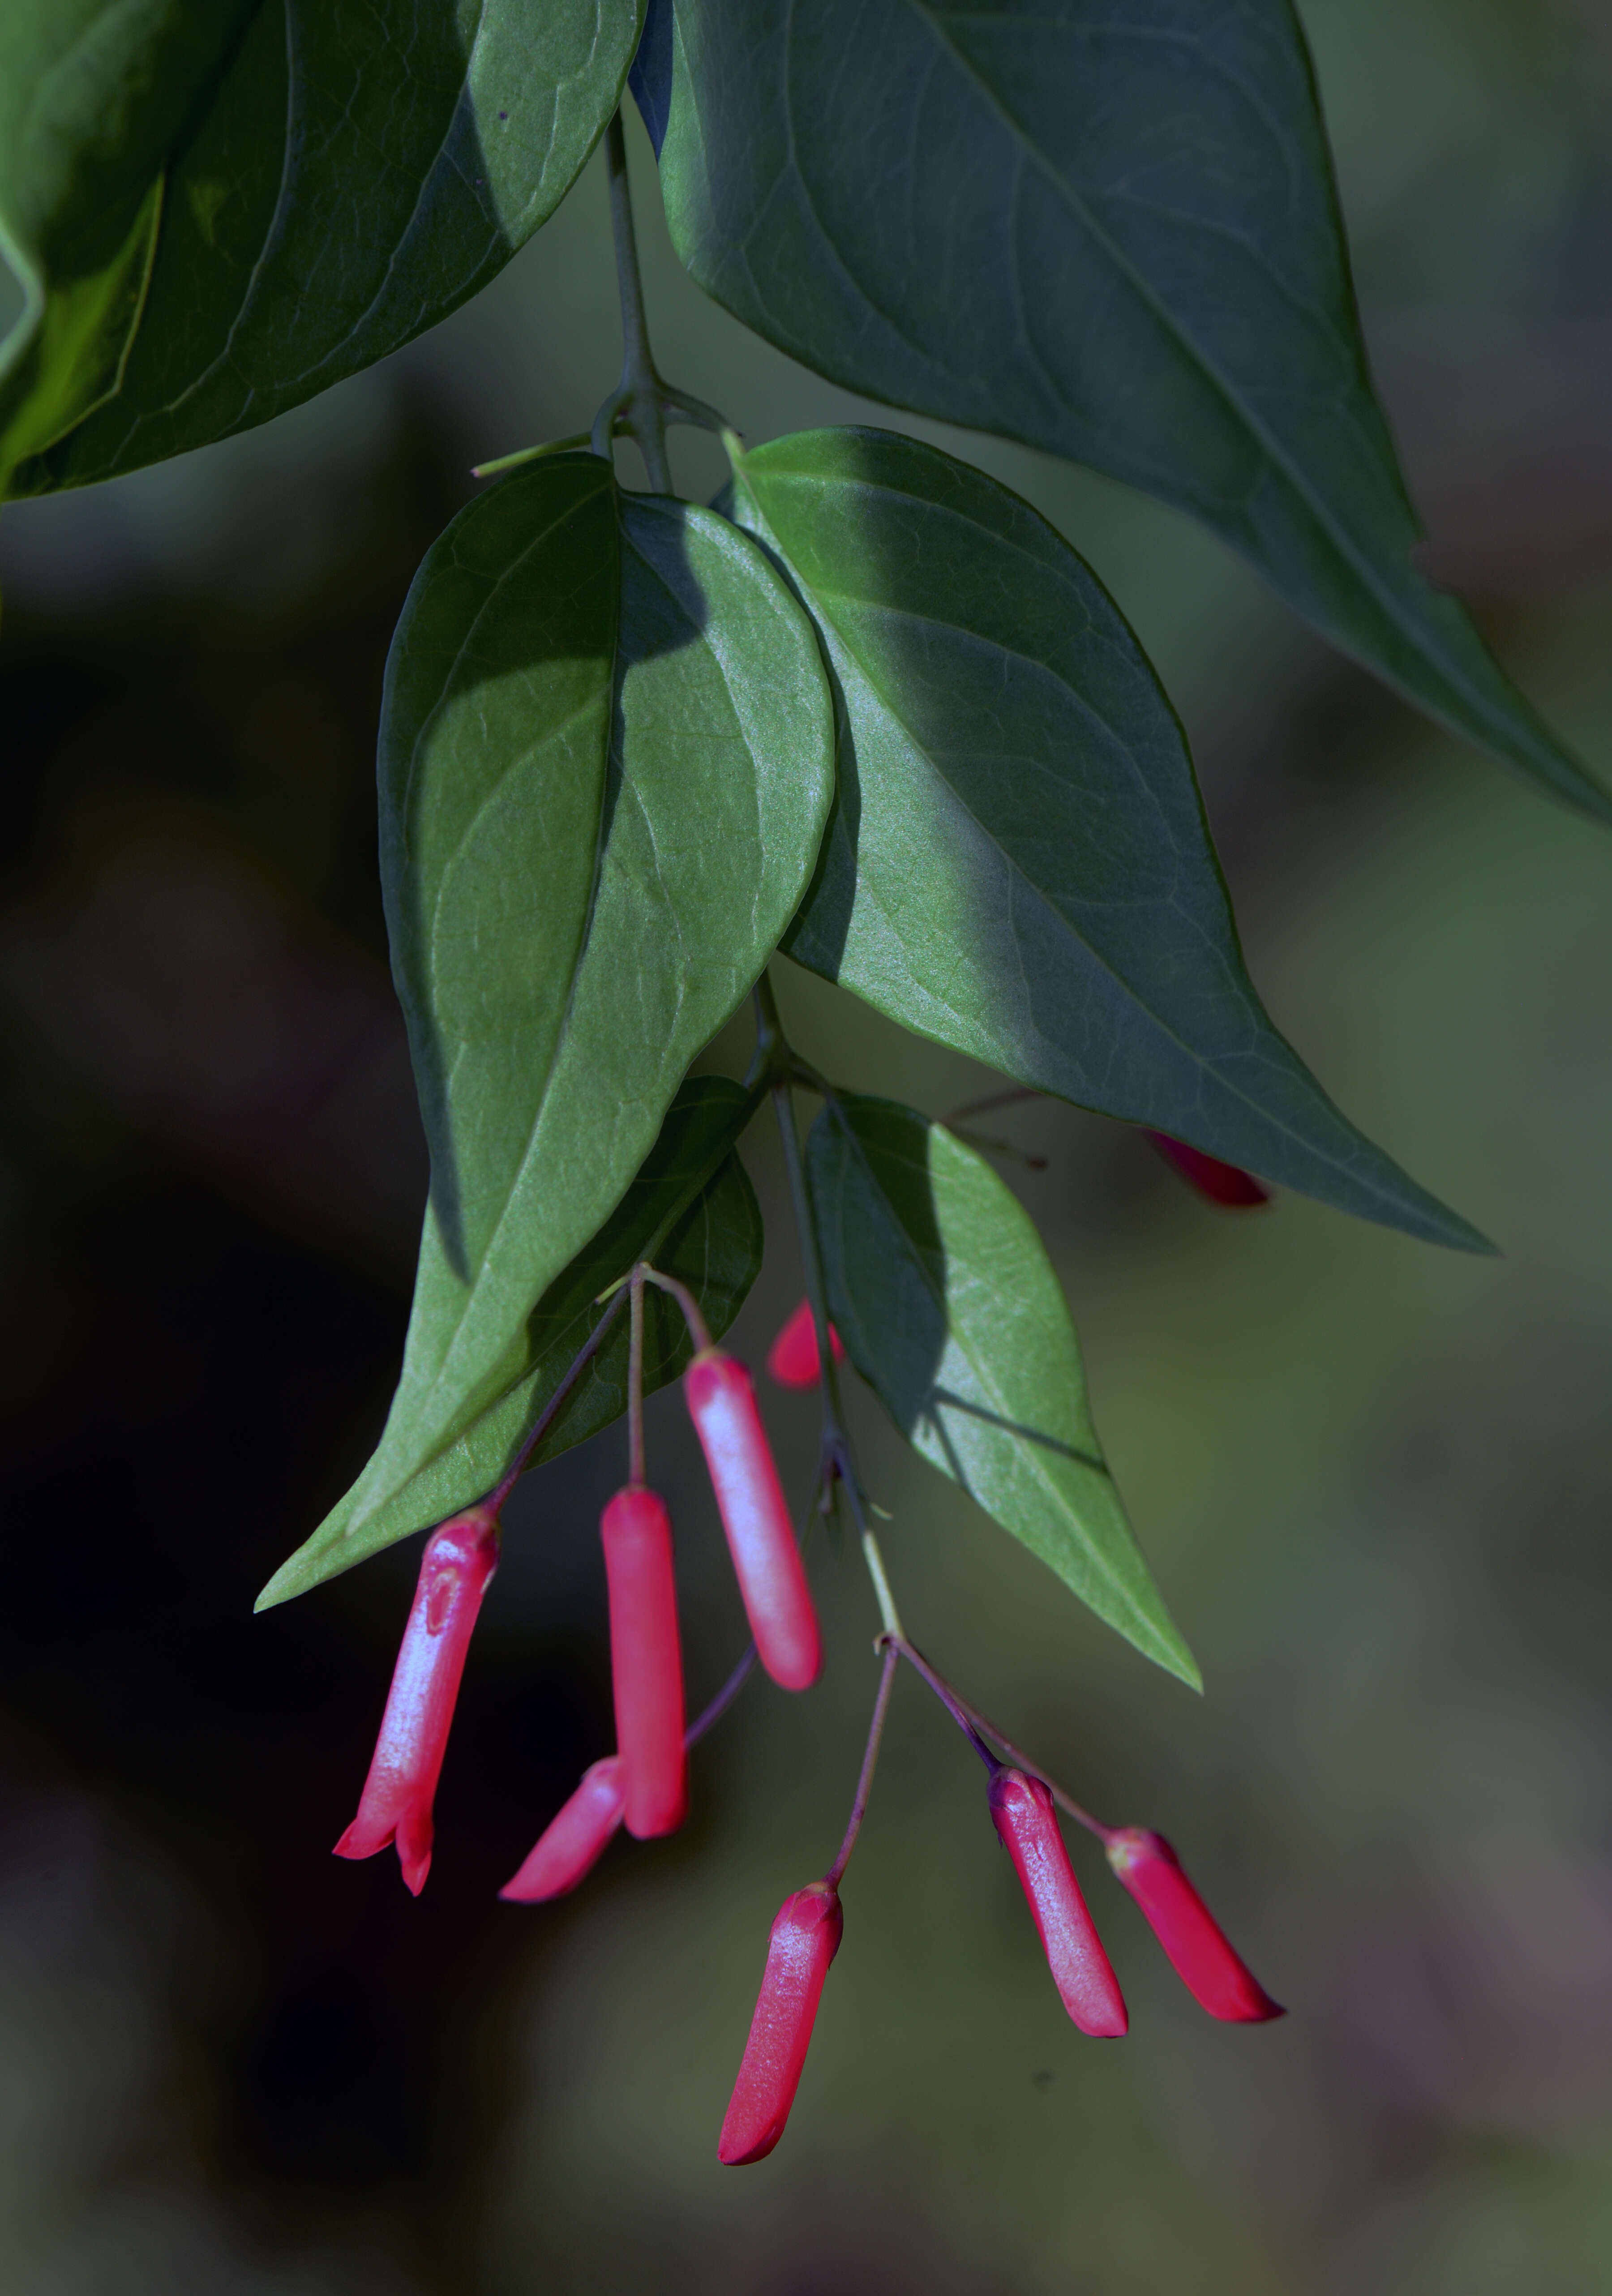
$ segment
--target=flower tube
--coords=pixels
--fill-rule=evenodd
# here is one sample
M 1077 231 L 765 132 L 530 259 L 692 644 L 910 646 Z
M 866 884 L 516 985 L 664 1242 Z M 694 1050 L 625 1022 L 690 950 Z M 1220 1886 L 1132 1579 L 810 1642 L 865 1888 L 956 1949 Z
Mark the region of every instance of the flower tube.
M 639 1839 L 671 1833 L 682 1824 L 687 1809 L 684 1695 L 670 1519 L 658 1494 L 634 1484 L 617 1493 L 603 1512 L 601 1532 L 608 1583 L 613 1695 L 627 1831 Z
M 335 1855 L 353 1859 L 372 1856 L 395 1841 L 406 1885 L 417 1897 L 430 1868 L 433 1834 L 432 1808 L 472 1631 L 498 1557 L 498 1521 L 485 1507 L 476 1507 L 439 1527 L 428 1538 L 375 1748 L 357 1815 L 335 1846 Z
M 1119 1829 L 1109 1838 L 1106 1854 L 1114 1872 L 1138 1903 L 1179 1976 L 1203 2008 L 1225 2021 L 1267 2021 L 1287 2013 L 1268 1996 L 1231 1947 L 1181 1866 L 1171 1844 L 1161 1835 L 1144 1828 Z
M 820 1384 L 821 1366 L 815 1321 L 810 1300 L 803 1300 L 777 1334 L 766 1360 L 769 1374 L 777 1383 L 789 1389 L 806 1390 Z M 832 1324 L 829 1328 L 831 1356 L 836 1364 L 844 1360 L 844 1348 Z
M 498 1893 L 505 1900 L 526 1903 L 542 1902 L 572 1890 L 593 1867 L 621 1824 L 627 1806 L 619 1759 L 613 1755 L 594 1763 L 539 1838 L 514 1877 Z
M 1162 1132 L 1149 1129 L 1145 1136 L 1166 1160 L 1205 1197 L 1225 1209 L 1250 1209 L 1270 1202 L 1270 1191 L 1253 1175 Z
M 826 1977 L 843 1936 L 843 1915 L 838 1893 L 828 1882 L 818 1882 L 796 1892 L 785 1901 L 772 1926 L 766 1966 L 750 2033 L 719 2141 L 719 2161 L 725 2165 L 748 2165 L 766 2158 L 780 2139 L 795 2096 Z
M 821 1672 L 822 1649 L 815 1608 L 747 1370 L 714 1347 L 697 1353 L 683 1377 L 685 1396 L 705 1456 L 758 1654 L 771 1677 L 787 1690 L 810 1688 Z
M 1128 2031 L 1128 2016 L 1121 1990 L 1075 1880 L 1049 1790 L 1040 1780 L 1004 1765 L 994 1771 L 989 1791 L 991 1816 L 997 1831 L 1010 1855 L 1036 1923 L 1051 1972 L 1066 2011 L 1082 2030 L 1097 2038 L 1120 2038 Z

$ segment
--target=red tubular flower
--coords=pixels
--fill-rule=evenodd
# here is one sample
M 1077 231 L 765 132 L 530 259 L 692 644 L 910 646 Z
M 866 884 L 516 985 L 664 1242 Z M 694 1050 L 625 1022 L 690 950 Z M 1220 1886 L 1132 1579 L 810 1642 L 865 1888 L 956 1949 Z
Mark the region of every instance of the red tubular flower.
M 619 1759 L 614 1755 L 592 1764 L 574 1792 L 547 1826 L 512 1880 L 498 1893 L 505 1900 L 527 1903 L 546 1901 L 573 1890 L 590 1871 L 621 1824 L 626 1808 L 626 1795 Z
M 1270 1201 L 1269 1191 L 1252 1175 L 1159 1131 L 1147 1130 L 1146 1136 L 1197 1191 L 1213 1201 L 1225 1208 L 1242 1209 L 1256 1207 Z
M 356 1859 L 374 1855 L 395 1840 L 406 1884 L 417 1897 L 430 1868 L 433 1834 L 432 1807 L 471 1635 L 499 1552 L 498 1520 L 484 1507 L 475 1507 L 440 1526 L 428 1538 L 375 1748 L 356 1817 L 335 1846 L 335 1855 Z
M 810 1301 L 803 1300 L 777 1333 L 767 1357 L 767 1368 L 773 1380 L 785 1388 L 803 1390 L 818 1386 L 822 1374 L 815 1322 Z M 844 1360 L 844 1349 L 838 1333 L 830 1324 L 830 1349 L 835 1363 Z
M 703 1447 L 759 1656 L 771 1677 L 787 1690 L 810 1687 L 822 1669 L 822 1647 L 815 1609 L 747 1370 L 714 1347 L 697 1354 L 684 1375 L 684 1392 Z
M 1264 1991 L 1230 1944 L 1185 1873 L 1169 1842 L 1158 1833 L 1137 1827 L 1117 1830 L 1108 1841 L 1106 1854 L 1114 1872 L 1136 1900 L 1179 1975 L 1203 2009 L 1226 2021 L 1264 2021 L 1287 2013 Z
M 1128 2017 L 1122 1993 L 1073 1875 L 1050 1794 L 1043 1782 L 1005 1765 L 994 1771 L 990 1786 L 990 1808 L 997 1833 L 1008 1850 L 1032 1912 L 1059 1994 L 1071 2018 L 1087 2034 L 1100 2038 L 1120 2038 L 1128 2031 Z
M 619 1491 L 604 1510 L 600 1526 L 608 1581 L 613 1694 L 627 1830 L 639 1839 L 668 1834 L 681 1825 L 687 1810 L 684 1697 L 670 1523 L 660 1496 L 636 1484 Z
M 748 2165 L 767 2157 L 781 2137 L 796 2093 L 827 1973 L 843 1938 L 843 1914 L 837 1891 L 826 1881 L 799 1890 L 785 1900 L 772 1925 L 765 1972 L 746 2046 L 719 2140 L 719 2161 L 725 2165 Z

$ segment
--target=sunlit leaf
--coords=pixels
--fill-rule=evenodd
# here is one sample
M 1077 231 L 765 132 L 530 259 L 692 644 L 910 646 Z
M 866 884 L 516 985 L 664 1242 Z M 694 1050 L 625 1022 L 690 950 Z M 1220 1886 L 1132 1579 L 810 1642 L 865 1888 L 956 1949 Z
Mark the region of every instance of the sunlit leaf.
M 976 471 L 916 441 L 877 431 L 837 429 L 779 439 L 742 458 L 734 512 L 774 550 L 817 620 L 835 676 L 842 720 L 839 794 L 818 877 L 785 946 L 789 954 L 909 1027 L 1031 1084 L 1107 1114 L 1155 1128 L 1331 1204 L 1436 1242 L 1483 1250 L 1483 1240 L 1399 1169 L 1338 1112 L 1268 1019 L 1245 968 L 1181 729 L 1135 638 L 1082 560 L 1024 503 Z
M 825 1108 L 809 1137 L 807 1163 L 811 1209 L 824 1259 L 830 1315 L 853 1362 L 913 1446 L 1052 1569 L 1086 1604 L 1144 1653 L 1196 1688 L 1200 1677 L 1136 1546 L 1091 1420 L 1079 1345 L 1063 1295 L 1032 1222 L 1013 1194 L 976 1153 L 919 1113 L 884 1100 L 846 1096 Z

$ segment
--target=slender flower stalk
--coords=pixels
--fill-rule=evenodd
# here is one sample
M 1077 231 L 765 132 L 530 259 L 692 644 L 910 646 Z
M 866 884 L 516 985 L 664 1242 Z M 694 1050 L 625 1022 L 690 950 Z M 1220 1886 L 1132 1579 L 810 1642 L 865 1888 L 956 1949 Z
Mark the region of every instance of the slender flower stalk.
M 803 1299 L 776 1336 L 767 1358 L 768 1373 L 777 1383 L 789 1389 L 808 1390 L 820 1385 L 821 1365 L 813 1310 L 810 1299 Z M 829 1331 L 831 1353 L 835 1363 L 844 1360 L 844 1348 L 832 1324 Z
M 428 1538 L 374 1751 L 357 1815 L 335 1847 L 335 1855 L 356 1859 L 373 1855 L 395 1841 L 406 1885 L 417 1897 L 429 1872 L 433 1838 L 432 1807 L 471 1636 L 484 1593 L 498 1564 L 498 1527 L 495 1512 L 484 1503 L 440 1526 Z
M 594 1763 L 540 1837 L 514 1877 L 498 1893 L 505 1900 L 525 1903 L 545 1902 L 575 1889 L 591 1870 L 621 1824 L 628 1806 L 621 1764 L 614 1755 Z
M 613 1697 L 627 1830 L 640 1840 L 670 1833 L 682 1824 L 687 1808 L 684 1694 L 670 1524 L 664 1504 L 656 1493 L 635 1484 L 617 1493 L 604 1509 L 600 1528 L 608 1582 Z
M 1250 1209 L 1268 1203 L 1271 1193 L 1253 1175 L 1160 1131 L 1147 1129 L 1146 1137 L 1204 1197 L 1227 1209 Z
M 995 1828 L 1010 1855 L 1032 1913 L 1057 1989 L 1069 2015 L 1082 2030 L 1097 2038 L 1119 2038 L 1128 2031 L 1128 2017 L 1122 1993 L 1073 1873 L 1049 1791 L 1042 1782 L 1008 1766 L 998 1766 L 991 1780 L 990 1806 Z
M 807 1886 L 785 1899 L 771 1928 L 765 1972 L 742 2062 L 720 2136 L 718 2156 L 723 2165 L 748 2165 L 766 2158 L 781 2137 L 799 2085 L 827 1971 L 843 1939 L 843 1915 L 837 1890 L 827 1879 Z
M 822 1668 L 821 1640 L 811 1595 L 767 1438 L 760 1418 L 749 1372 L 718 1348 L 709 1347 L 697 1353 L 683 1377 L 684 1392 L 707 1463 L 758 1654 L 770 1677 L 785 1689 L 804 1690 L 817 1681 Z
M 1267 2021 L 1287 2013 L 1262 1988 L 1229 1942 L 1181 1866 L 1171 1844 L 1159 1833 L 1137 1827 L 1114 1830 L 1106 1851 L 1114 1872 L 1138 1903 L 1180 1979 L 1203 2008 L 1219 2020 L 1240 2022 Z

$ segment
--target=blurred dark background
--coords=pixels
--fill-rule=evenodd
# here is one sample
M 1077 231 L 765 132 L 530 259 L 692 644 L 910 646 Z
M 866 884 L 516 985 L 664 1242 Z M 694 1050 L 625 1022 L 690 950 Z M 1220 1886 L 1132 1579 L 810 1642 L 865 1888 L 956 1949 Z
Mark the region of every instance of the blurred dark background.
M 1077 1311 L 1102 1426 L 1142 1538 L 1209 1684 L 1202 1704 L 1131 1655 L 861 1409 L 859 1425 L 909 1626 L 975 1697 L 1106 1815 L 1167 1829 L 1290 2018 L 1267 2030 L 1214 2027 L 1181 1994 L 1101 1861 L 1082 1866 L 1134 2010 L 1123 2050 L 1084 2043 L 1058 2011 L 966 1748 L 903 1682 L 801 2103 L 772 2162 L 736 2177 L 713 2149 L 776 1905 L 838 1841 L 873 1687 L 871 1605 L 853 1554 L 818 1565 L 834 1660 L 809 1702 L 753 1686 L 697 1759 L 695 1817 L 670 1844 L 619 1846 L 572 1900 L 508 1908 L 493 1893 L 611 1731 L 596 1511 L 623 1471 L 615 1435 L 533 1478 L 514 1505 L 438 1802 L 438 1863 L 417 1905 L 388 1856 L 356 1867 L 326 1854 L 356 1805 L 417 1558 L 413 1545 L 259 1620 L 251 1598 L 361 1464 L 384 1411 L 405 1317 L 424 1166 L 375 890 L 372 741 L 386 642 L 415 564 L 490 455 L 587 424 L 620 356 L 598 168 L 485 298 L 397 361 L 223 448 L 1 518 L 0 1474 L 8 1531 L 0 1633 L 0 2290 L 34 2296 L 406 2296 L 559 2290 L 1372 2296 L 1591 2296 L 1612 2234 L 1612 1744 L 1605 1694 L 1612 1454 L 1612 843 L 1428 726 L 1307 636 L 1241 567 L 1173 515 L 1019 450 L 928 430 L 1032 496 L 1093 561 L 1148 643 L 1189 727 L 1255 973 L 1277 1017 L 1348 1111 L 1505 1249 L 1488 1264 L 1443 1256 L 1291 1199 L 1253 1217 L 1211 1212 L 1126 1131 L 1050 1106 L 1001 1119 L 1048 1168 L 1004 1167 L 1041 1224 Z M 1612 774 L 1612 12 L 1601 0 L 1319 0 L 1310 9 L 1375 359 L 1427 524 L 1429 569 L 1468 594 L 1507 663 L 1605 776 Z M 868 411 L 748 339 L 677 272 L 635 122 L 632 151 L 662 363 L 754 437 Z M 812 1055 L 844 1080 L 945 1110 L 991 1081 L 785 966 L 785 1006 Z M 694 1695 L 721 1678 L 744 1637 L 675 1397 L 652 1411 L 654 1470 L 678 1507 Z M 800 1291 L 770 1139 L 753 1152 L 773 1246 L 738 1341 L 755 1357 Z M 813 1406 L 770 1406 L 786 1472 L 808 1473 Z M 679 433 L 682 484 L 709 493 L 720 462 Z

